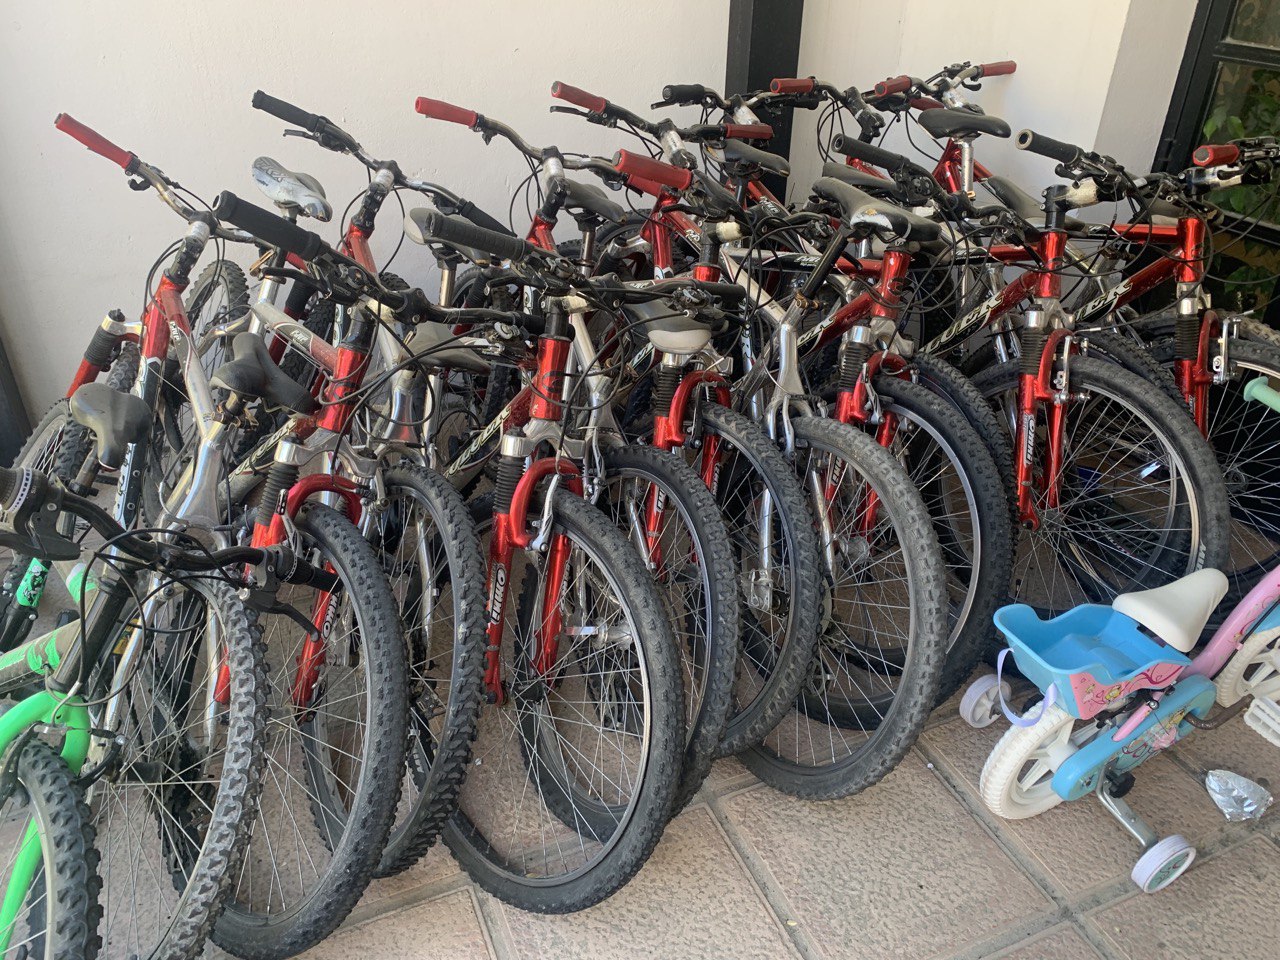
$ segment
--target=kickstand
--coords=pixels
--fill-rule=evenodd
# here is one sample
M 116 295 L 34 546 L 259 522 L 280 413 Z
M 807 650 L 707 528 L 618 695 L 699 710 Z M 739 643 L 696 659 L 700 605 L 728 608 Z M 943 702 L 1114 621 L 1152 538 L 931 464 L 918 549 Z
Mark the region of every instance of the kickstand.
M 1157 841 L 1157 835 L 1143 819 L 1119 796 L 1114 793 L 1113 775 L 1109 769 L 1102 772 L 1096 790 L 1096 794 L 1100 802 L 1141 845 L 1144 850 L 1150 849 Z

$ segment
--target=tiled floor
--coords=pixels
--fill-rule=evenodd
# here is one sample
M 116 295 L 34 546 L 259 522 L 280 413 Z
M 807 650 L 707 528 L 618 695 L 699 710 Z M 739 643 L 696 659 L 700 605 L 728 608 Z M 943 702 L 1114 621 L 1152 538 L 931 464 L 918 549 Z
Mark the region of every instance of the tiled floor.
M 1181 832 L 1200 849 L 1192 870 L 1163 894 L 1141 895 L 1127 877 L 1138 848 L 1093 799 L 1062 806 L 1033 820 L 1008 824 L 989 815 L 977 795 L 977 773 L 1005 724 L 976 731 L 961 723 L 950 704 L 939 710 L 916 748 L 884 783 L 856 797 L 833 803 L 800 802 L 761 786 L 734 760 L 720 763 L 696 802 L 671 824 L 649 864 L 625 890 L 596 908 L 568 917 L 535 916 L 511 909 L 473 886 L 440 848 L 407 874 L 375 884 L 343 930 L 305 958 L 349 957 L 522 960 L 579 958 L 805 958 L 1000 958 L 1004 960 L 1169 959 L 1250 960 L 1280 956 L 1280 815 L 1273 811 L 1256 824 L 1227 824 L 1200 783 L 1206 769 L 1221 766 L 1280 786 L 1280 755 L 1237 719 L 1216 732 L 1198 732 L 1183 745 L 1143 767 L 1128 801 L 1163 835 Z

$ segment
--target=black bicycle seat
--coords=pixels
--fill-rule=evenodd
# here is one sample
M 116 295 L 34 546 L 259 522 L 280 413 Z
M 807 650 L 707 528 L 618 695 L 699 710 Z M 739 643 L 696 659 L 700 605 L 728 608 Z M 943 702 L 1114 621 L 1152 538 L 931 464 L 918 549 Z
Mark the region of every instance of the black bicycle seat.
M 232 342 L 232 359 L 219 367 L 210 380 L 211 385 L 223 388 L 246 399 L 262 399 L 269 407 L 281 407 L 297 413 L 310 414 L 319 409 L 319 404 L 306 389 L 283 372 L 271 357 L 268 348 L 260 335 L 244 332 L 236 335 Z
M 146 402 L 135 394 L 121 392 L 102 382 L 90 382 L 79 387 L 70 399 L 70 412 L 72 419 L 89 429 L 96 439 L 98 460 L 104 467 L 114 470 L 119 468 L 123 462 L 128 445 L 141 440 L 152 421 L 152 413 Z

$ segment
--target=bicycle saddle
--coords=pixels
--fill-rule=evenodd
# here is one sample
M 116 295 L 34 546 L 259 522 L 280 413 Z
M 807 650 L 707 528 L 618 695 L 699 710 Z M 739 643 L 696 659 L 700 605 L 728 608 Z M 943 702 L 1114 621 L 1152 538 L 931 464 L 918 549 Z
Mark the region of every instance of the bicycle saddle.
M 452 343 L 448 346 L 440 346 L 457 338 L 449 325 L 433 321 L 425 321 L 417 324 L 407 344 L 415 355 L 420 357 L 428 366 L 445 367 L 479 373 L 489 373 L 492 365 L 492 360 L 477 349 Z
M 789 162 L 784 158 L 736 140 L 731 139 L 726 141 L 720 152 L 728 163 L 755 166 L 766 172 L 786 177 L 790 174 Z
M 944 109 L 930 109 L 919 113 L 917 120 L 934 138 L 969 138 L 982 134 L 987 134 L 1001 138 L 1008 138 L 1011 133 L 1009 125 L 1000 118 L 983 114 L 977 114 L 966 110 Z
M 1045 219 L 1043 203 L 1022 189 L 1008 178 L 992 175 L 981 181 L 1000 202 L 1023 219 L 1034 225 L 1042 225 Z M 1076 218 L 1066 217 L 1064 223 L 1067 230 L 1083 230 L 1089 226 Z
M 834 178 L 859 190 L 876 195 L 884 196 L 891 199 L 901 198 L 901 190 L 895 181 L 867 173 L 842 163 L 828 162 L 822 166 L 821 176 Z
M 308 216 L 323 222 L 330 221 L 333 210 L 320 183 L 308 174 L 290 171 L 271 158 L 263 156 L 256 159 L 252 166 L 253 179 L 263 193 L 277 206 L 285 210 L 294 210 L 300 215 Z
M 593 185 L 573 181 L 566 178 L 564 182 L 567 189 L 567 197 L 564 207 L 572 213 L 576 211 L 617 224 L 623 223 L 628 212 L 620 205 L 609 199 L 602 189 Z
M 310 414 L 319 409 L 319 404 L 306 389 L 283 372 L 272 359 L 263 338 L 257 334 L 242 332 L 234 337 L 231 344 L 232 359 L 220 366 L 210 379 L 211 385 L 223 388 L 246 399 L 262 399 L 269 407 L 282 407 L 297 413 Z
M 71 398 L 69 406 L 71 418 L 92 432 L 96 440 L 98 461 L 107 469 L 117 470 L 123 462 L 128 444 L 139 441 L 144 435 L 152 420 L 151 410 L 142 398 L 116 390 L 102 382 L 90 382 L 79 387 Z
M 1228 578 L 1219 570 L 1207 568 L 1195 572 L 1161 587 L 1119 595 L 1112 602 L 1112 609 L 1128 616 L 1174 648 L 1186 654 L 1194 647 L 1210 616 L 1228 589 Z
M 925 242 L 937 240 L 942 232 L 938 224 L 886 201 L 875 199 L 866 193 L 838 179 L 831 177 L 824 177 L 816 180 L 811 189 L 812 193 L 820 198 L 834 203 L 841 208 L 843 219 L 849 224 L 867 223 L 886 226 L 899 238 Z
M 690 317 L 683 311 L 678 311 L 660 301 L 624 305 L 621 310 L 634 322 L 638 322 L 643 328 L 654 348 L 660 352 L 678 355 L 693 355 L 704 349 L 711 342 L 712 334 L 708 323 L 696 316 Z

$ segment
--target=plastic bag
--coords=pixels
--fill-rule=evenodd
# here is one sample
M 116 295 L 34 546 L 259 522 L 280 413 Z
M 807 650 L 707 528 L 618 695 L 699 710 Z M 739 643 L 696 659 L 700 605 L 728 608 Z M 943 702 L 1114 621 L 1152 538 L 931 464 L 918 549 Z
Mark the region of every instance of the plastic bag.
M 1273 801 L 1271 793 L 1262 785 L 1233 772 L 1224 770 L 1212 770 L 1206 776 L 1205 785 L 1209 794 L 1228 821 L 1237 822 L 1259 819 Z

